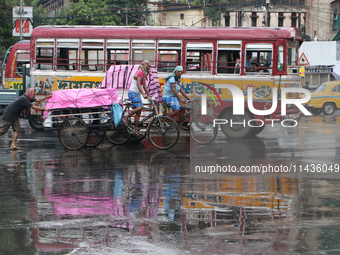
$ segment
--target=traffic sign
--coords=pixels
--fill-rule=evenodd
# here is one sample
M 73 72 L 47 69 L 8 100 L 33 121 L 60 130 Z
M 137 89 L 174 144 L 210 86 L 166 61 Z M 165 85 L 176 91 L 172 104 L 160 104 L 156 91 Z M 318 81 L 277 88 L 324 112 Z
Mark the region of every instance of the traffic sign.
M 299 65 L 310 65 L 310 64 L 304 53 L 302 53 L 299 60 Z

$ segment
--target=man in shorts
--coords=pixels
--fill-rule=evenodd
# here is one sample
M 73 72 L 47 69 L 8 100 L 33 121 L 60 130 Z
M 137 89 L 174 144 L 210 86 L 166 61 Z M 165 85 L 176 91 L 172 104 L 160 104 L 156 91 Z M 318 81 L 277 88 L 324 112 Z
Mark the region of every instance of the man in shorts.
M 1 136 L 7 133 L 10 127 L 12 127 L 14 134 L 12 142 L 9 150 L 20 150 L 21 148 L 16 146 L 16 142 L 18 138 L 21 131 L 21 125 L 20 127 L 19 117 L 22 111 L 32 108 L 36 110 L 45 111 L 49 111 L 51 109 L 35 106 L 31 103 L 35 101 L 39 102 L 43 101 L 52 96 L 53 95 L 49 95 L 44 98 L 39 99 L 35 99 L 36 93 L 33 88 L 29 88 L 26 93 L 18 98 L 13 102 L 9 105 L 8 105 L 3 114 L 2 121 L 0 125 L 0 136 Z
M 172 74 L 169 75 L 166 79 L 166 83 L 164 87 L 163 94 L 162 98 L 165 103 L 172 108 L 172 112 L 168 114 L 167 115 L 167 116 L 172 118 L 178 114 L 179 114 L 179 120 L 183 118 L 185 114 L 185 109 L 181 109 L 181 107 L 185 107 L 185 102 L 190 99 L 189 98 L 186 94 L 182 86 L 181 81 L 180 79 L 183 72 L 183 67 L 181 66 L 177 66 Z M 182 129 L 187 130 L 189 129 L 180 125 L 181 130 Z M 179 93 L 181 93 L 186 99 L 182 98 Z
M 128 119 L 135 114 L 136 114 L 135 118 L 135 123 L 136 125 L 139 121 L 140 115 L 141 115 L 142 107 L 143 106 L 141 96 L 146 99 L 150 97 L 151 99 L 151 96 L 147 88 L 146 83 L 148 72 L 150 71 L 151 67 L 151 66 L 149 62 L 150 61 L 144 60 L 140 68 L 136 73 L 133 78 L 130 87 L 128 95 L 129 100 L 132 102 L 132 106 L 133 110 L 126 116 L 122 118 L 122 122 L 127 126 L 129 125 L 128 123 Z

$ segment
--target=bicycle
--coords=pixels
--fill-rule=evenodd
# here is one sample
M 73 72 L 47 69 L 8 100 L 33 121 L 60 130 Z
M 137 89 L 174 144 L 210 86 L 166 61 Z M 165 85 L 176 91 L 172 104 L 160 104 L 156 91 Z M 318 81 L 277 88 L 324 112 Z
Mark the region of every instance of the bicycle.
M 176 122 L 171 118 L 159 114 L 157 109 L 155 105 L 155 98 L 149 98 L 152 104 L 152 108 L 142 107 L 143 111 L 152 112 L 146 116 L 141 120 L 137 123 L 133 124 L 130 119 L 128 121 L 129 125 L 122 128 L 107 132 L 107 136 L 108 140 L 115 144 L 122 144 L 128 141 L 129 139 L 133 141 L 139 141 L 143 139 L 147 136 L 152 145 L 159 149 L 169 149 L 173 147 L 177 142 L 179 138 L 180 133 L 179 128 Z M 132 103 L 128 100 L 124 100 L 123 104 L 126 105 L 122 115 L 126 115 L 132 108 Z M 138 127 L 144 127 L 144 131 L 138 130 Z M 152 118 L 152 119 L 147 125 L 147 121 Z
M 190 122 L 189 127 L 189 132 L 192 139 L 196 142 L 203 145 L 211 143 L 216 137 L 218 132 L 218 128 L 217 124 L 214 128 L 214 120 L 212 116 L 208 115 L 197 114 L 195 111 L 195 106 L 191 112 L 191 108 L 185 107 L 181 107 L 181 109 L 188 110 L 190 110 L 184 117 L 177 122 L 178 126 L 184 123 L 191 115 L 193 112 L 193 117 Z M 192 103 L 195 101 L 191 100 L 186 102 L 188 103 Z M 166 109 L 170 108 L 166 104 Z

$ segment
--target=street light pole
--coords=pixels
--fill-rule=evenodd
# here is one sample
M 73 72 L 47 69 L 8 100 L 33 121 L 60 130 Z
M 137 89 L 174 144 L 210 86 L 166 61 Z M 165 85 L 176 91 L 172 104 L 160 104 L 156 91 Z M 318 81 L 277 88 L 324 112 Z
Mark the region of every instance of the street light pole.
M 20 42 L 22 39 L 22 12 L 23 14 L 22 7 L 23 9 L 22 5 L 22 1 L 24 0 L 20 0 L 20 12 L 19 10 L 20 14 Z
M 219 5 L 219 25 L 221 28 L 221 0 L 220 0 Z
M 128 26 L 128 13 L 127 15 L 128 8 L 126 6 L 126 15 L 125 13 L 126 21 L 126 26 Z

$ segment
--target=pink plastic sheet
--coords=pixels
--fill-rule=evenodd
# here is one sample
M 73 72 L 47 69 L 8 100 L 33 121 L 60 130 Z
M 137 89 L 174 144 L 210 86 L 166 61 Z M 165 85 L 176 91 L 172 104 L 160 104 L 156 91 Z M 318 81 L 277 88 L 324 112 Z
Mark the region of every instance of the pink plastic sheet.
M 124 94 L 127 96 L 133 77 L 137 71 L 140 67 L 140 65 L 113 65 L 108 70 L 105 77 L 99 87 L 100 88 L 124 88 Z M 157 71 L 155 67 L 152 67 L 148 75 L 148 78 L 146 82 L 147 87 L 152 97 L 157 98 L 156 103 L 160 102 L 162 101 L 161 92 Z
M 109 88 L 111 89 L 95 89 L 83 88 L 81 89 L 70 89 L 64 90 L 54 91 L 51 98 L 47 99 L 46 108 L 54 109 L 75 108 L 85 108 L 101 106 L 108 105 L 113 105 L 118 99 L 118 93 L 117 89 Z

